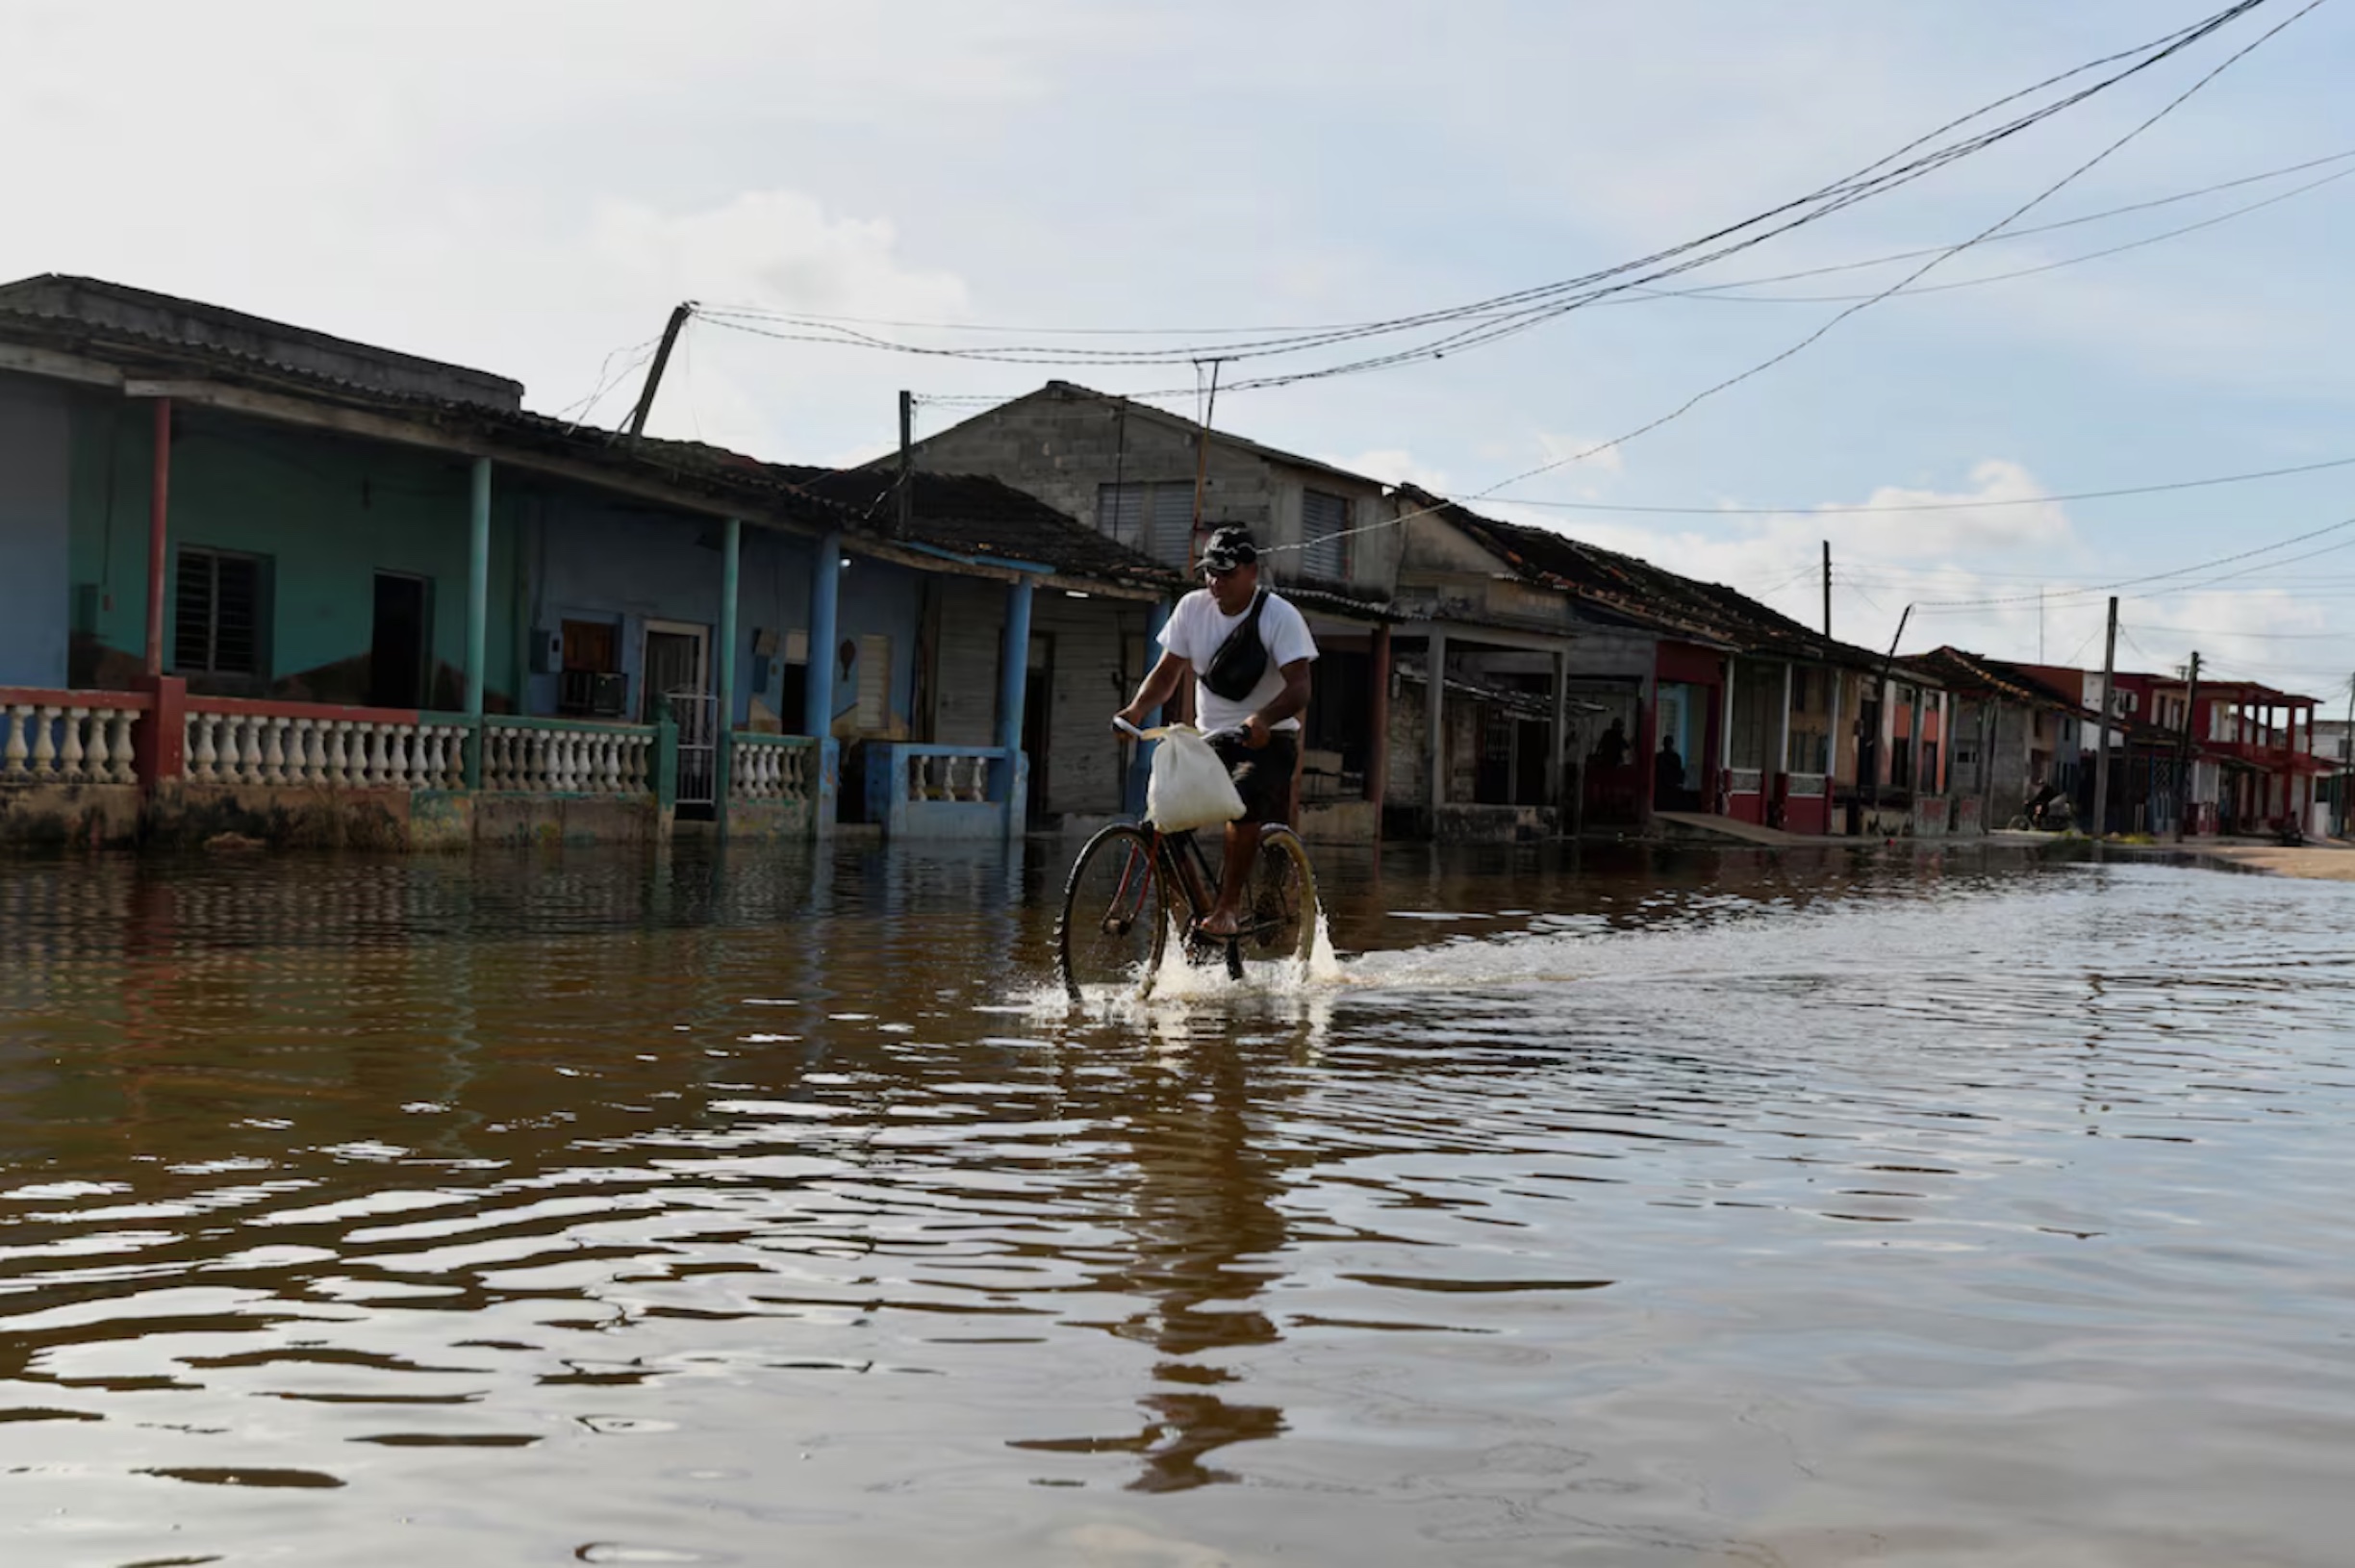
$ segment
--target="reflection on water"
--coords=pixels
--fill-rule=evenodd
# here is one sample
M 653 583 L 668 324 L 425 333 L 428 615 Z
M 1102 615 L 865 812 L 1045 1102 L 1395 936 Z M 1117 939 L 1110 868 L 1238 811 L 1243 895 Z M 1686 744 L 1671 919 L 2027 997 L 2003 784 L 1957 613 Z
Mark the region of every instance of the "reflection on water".
M 2355 1100 L 2355 891 L 2154 867 L 1922 858 L 1387 853 L 1321 855 L 1341 966 L 1067 1011 L 1047 972 L 1057 857 L 1039 849 L 857 850 L 150 865 L 90 860 L 0 864 L 0 1562 L 1384 1562 L 2338 1561 L 2355 1514 L 2342 1482 L 2355 1449 L 2355 1232 L 2343 1205 Z

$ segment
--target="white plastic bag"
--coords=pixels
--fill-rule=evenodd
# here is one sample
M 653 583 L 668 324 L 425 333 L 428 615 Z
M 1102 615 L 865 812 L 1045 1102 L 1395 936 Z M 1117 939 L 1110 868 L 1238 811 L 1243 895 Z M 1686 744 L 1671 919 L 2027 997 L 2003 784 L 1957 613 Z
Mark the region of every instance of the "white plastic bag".
M 1227 767 L 1198 729 L 1186 726 L 1172 726 L 1147 732 L 1158 741 L 1153 756 L 1147 796 L 1147 817 L 1162 833 L 1176 833 L 1231 822 L 1244 814 L 1244 805 Z

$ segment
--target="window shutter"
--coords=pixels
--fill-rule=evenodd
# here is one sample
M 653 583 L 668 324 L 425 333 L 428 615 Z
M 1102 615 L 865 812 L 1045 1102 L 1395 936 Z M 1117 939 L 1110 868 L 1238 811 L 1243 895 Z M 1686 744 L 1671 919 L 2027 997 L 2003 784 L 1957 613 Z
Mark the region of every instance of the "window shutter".
M 1183 571 L 1192 564 L 1193 488 L 1190 482 L 1164 482 L 1152 486 L 1150 553 L 1155 560 Z
M 1303 493 L 1303 573 L 1307 579 L 1334 584 L 1346 583 L 1348 575 L 1348 540 L 1341 536 L 1351 527 L 1351 507 L 1347 497 L 1310 489 Z

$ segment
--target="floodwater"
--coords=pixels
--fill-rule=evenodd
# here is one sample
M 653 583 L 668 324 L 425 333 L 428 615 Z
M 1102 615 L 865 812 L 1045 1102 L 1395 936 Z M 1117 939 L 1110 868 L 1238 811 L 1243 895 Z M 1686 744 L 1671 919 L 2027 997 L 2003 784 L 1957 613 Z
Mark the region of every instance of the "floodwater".
M 1068 1010 L 1051 982 L 1052 851 L 692 850 L 665 854 L 0 865 L 0 1564 L 2339 1564 L 2355 1549 L 2355 889 L 2164 867 L 1971 856 L 1322 854 L 1340 962 Z

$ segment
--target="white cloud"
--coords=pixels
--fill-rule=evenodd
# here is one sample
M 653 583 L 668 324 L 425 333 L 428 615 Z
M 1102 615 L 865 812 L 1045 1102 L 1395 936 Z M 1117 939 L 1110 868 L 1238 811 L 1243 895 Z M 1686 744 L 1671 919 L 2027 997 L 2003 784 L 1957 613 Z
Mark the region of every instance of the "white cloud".
M 671 215 L 641 204 L 611 199 L 599 205 L 591 226 L 595 252 L 620 274 L 668 294 L 712 303 L 815 314 L 953 320 L 967 314 L 968 287 L 954 272 L 912 266 L 899 260 L 896 228 L 886 219 L 829 215 L 816 199 L 800 191 L 746 191 L 721 207 Z
M 1418 461 L 1406 450 L 1400 448 L 1367 450 L 1353 457 L 1329 457 L 1322 459 L 1336 467 L 1394 485 L 1408 484 L 1435 493 L 1445 493 L 1449 480 L 1444 470 Z
M 1618 475 L 1625 472 L 1624 446 L 1603 444 L 1610 438 L 1576 435 L 1540 433 L 1536 438 L 1536 445 L 1544 463 L 1560 466 L 1555 471 L 1571 473 L 1597 472 Z

